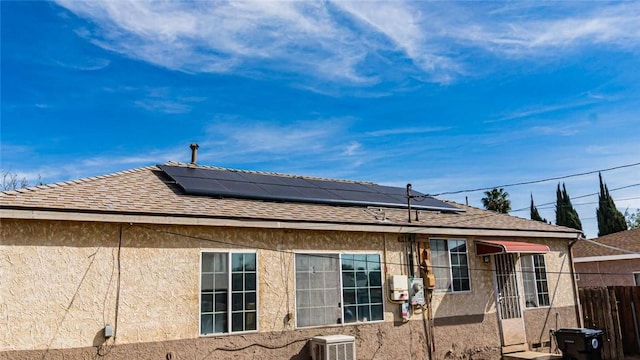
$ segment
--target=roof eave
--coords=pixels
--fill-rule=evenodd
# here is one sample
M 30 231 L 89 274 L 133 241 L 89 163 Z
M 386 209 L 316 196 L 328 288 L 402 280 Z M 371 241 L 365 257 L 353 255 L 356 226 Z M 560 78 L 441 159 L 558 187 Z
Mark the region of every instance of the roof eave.
M 426 234 L 431 235 L 448 236 L 517 237 L 548 238 L 574 240 L 582 234 L 578 232 L 549 231 L 521 229 L 475 228 L 467 228 L 448 226 L 410 225 L 385 222 L 381 221 L 377 224 L 371 223 L 358 223 L 318 221 L 302 221 L 248 218 L 188 216 L 177 216 L 173 214 L 155 214 L 133 213 L 129 214 L 118 212 L 100 212 L 78 211 L 62 209 L 30 209 L 0 208 L 0 219 L 46 220 L 63 221 L 74 221 L 147 224 L 229 227 L 281 229 L 342 231 L 355 232 L 369 232 Z

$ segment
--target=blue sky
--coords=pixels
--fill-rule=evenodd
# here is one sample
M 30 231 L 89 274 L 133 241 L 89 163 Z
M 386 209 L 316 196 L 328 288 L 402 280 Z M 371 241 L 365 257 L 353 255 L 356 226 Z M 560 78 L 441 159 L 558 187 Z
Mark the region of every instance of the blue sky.
M 369 181 L 400 186 L 411 183 L 416 190 L 430 194 L 487 187 L 591 171 L 640 162 L 640 2 L 297 2 L 194 2 L 5 1 L 1 2 L 1 167 L 35 183 L 39 176 L 48 183 L 171 161 L 190 161 L 189 142 L 200 143 L 199 164 Z M 640 165 L 602 173 L 611 190 L 617 205 L 621 210 L 640 208 L 640 185 Z M 512 199 L 513 215 L 527 217 L 530 193 L 537 204 L 554 203 L 557 181 L 506 188 Z M 595 195 L 574 200 L 589 238 L 597 235 Z M 598 192 L 597 174 L 564 179 L 571 198 Z M 481 191 L 440 196 L 480 207 Z M 553 206 L 540 206 L 540 213 L 549 220 L 555 219 Z

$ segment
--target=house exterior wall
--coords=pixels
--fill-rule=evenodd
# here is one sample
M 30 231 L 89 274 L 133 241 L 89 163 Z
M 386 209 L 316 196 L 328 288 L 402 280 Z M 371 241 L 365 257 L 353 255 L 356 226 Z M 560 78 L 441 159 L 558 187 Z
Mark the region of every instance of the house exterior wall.
M 497 238 L 492 239 L 468 237 L 467 242 L 469 249 L 469 266 L 471 273 L 471 292 L 455 293 L 434 293 L 433 300 L 435 332 L 440 340 L 436 352 L 439 358 L 444 358 L 450 354 L 473 354 L 476 350 L 500 347 L 501 343 L 498 315 L 496 309 L 495 283 L 492 268 L 493 256 L 488 263 L 484 263 L 482 257 L 476 255 L 474 240 L 501 240 Z M 544 244 L 550 248 L 550 252 L 544 255 L 550 296 L 550 306 L 535 308 L 527 308 L 522 304 L 526 341 L 531 349 L 548 350 L 551 342 L 549 330 L 564 327 L 577 327 L 578 325 L 567 241 L 530 238 L 517 239 L 526 242 Z M 519 265 L 517 277 L 521 296 L 524 292 Z M 442 238 L 434 235 L 425 237 L 424 242 L 431 238 Z M 482 340 L 478 341 L 478 334 L 482 335 Z
M 405 249 L 397 234 L 226 228 L 195 226 L 161 226 L 59 221 L 2 220 L 0 235 L 0 328 L 9 330 L 0 332 L 0 359 L 82 359 L 97 354 L 108 359 L 149 358 L 213 358 L 220 359 L 258 356 L 263 359 L 307 359 L 306 340 L 317 335 L 343 334 L 356 336 L 358 358 L 427 358 L 426 326 L 421 311 L 416 310 L 410 321 L 403 322 L 400 315 L 400 305 L 385 301 L 385 321 L 299 329 L 295 328 L 294 253 L 298 251 L 354 251 L 378 253 L 384 259 L 386 249 L 387 274 L 407 274 Z M 432 305 L 436 358 L 471 358 L 498 359 L 500 355 L 500 339 L 491 266 L 475 255 L 472 238 L 468 238 L 472 286 L 470 293 L 434 293 Z M 257 250 L 258 280 L 258 332 L 240 335 L 199 336 L 199 288 L 201 251 L 235 250 Z M 551 314 L 561 313 L 562 326 L 571 326 L 573 300 L 567 280 L 563 276 L 556 280 L 550 275 L 549 288 L 565 289 L 556 293 Z M 548 272 L 566 270 L 566 253 L 558 241 L 548 241 L 553 251 L 545 256 Z M 550 321 L 539 324 L 539 315 L 531 315 L 525 310 L 528 336 L 548 328 Z M 105 324 L 115 325 L 115 337 L 106 340 L 102 334 Z M 534 335 L 529 342 L 540 342 Z
M 640 273 L 640 259 L 627 259 L 625 260 L 619 260 L 592 262 L 575 262 L 575 269 L 579 276 L 577 283 L 579 287 L 619 286 L 636 286 L 634 273 Z

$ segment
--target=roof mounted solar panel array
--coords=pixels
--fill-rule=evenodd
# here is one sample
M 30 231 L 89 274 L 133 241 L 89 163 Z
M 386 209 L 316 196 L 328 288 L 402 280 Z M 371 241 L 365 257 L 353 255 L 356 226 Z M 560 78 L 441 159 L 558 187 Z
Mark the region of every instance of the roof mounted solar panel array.
M 221 169 L 164 165 L 157 165 L 184 190 L 186 194 L 195 195 L 276 201 L 302 202 L 311 203 L 346 205 L 375 206 L 401 208 L 407 208 L 406 188 L 384 186 L 368 183 L 314 179 L 299 177 L 253 173 Z M 419 197 L 419 200 L 412 200 L 411 208 L 416 209 L 459 212 L 463 210 L 433 198 L 412 190 L 410 195 Z

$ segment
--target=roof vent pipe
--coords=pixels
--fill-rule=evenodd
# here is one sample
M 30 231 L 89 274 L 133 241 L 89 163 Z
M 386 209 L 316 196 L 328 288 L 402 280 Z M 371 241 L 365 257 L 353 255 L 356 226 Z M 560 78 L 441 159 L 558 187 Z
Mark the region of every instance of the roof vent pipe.
M 196 143 L 192 143 L 191 145 L 190 143 L 191 155 L 191 163 L 192 165 L 196 165 L 197 155 L 197 151 L 199 147 L 200 146 Z

